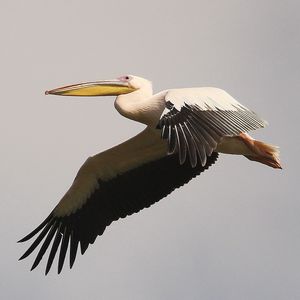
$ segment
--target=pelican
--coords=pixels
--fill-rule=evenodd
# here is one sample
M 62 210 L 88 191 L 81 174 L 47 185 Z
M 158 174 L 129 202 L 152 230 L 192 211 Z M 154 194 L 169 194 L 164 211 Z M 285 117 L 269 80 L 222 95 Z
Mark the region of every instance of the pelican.
M 144 130 L 130 139 L 112 148 L 88 158 L 79 170 L 70 188 L 45 220 L 35 229 L 18 242 L 24 242 L 37 235 L 34 241 L 20 259 L 26 258 L 40 245 L 39 250 L 33 263 L 31 271 L 39 264 L 48 248 L 49 253 L 44 274 L 48 273 L 56 256 L 58 257 L 58 274 L 62 270 L 68 248 L 70 269 L 73 265 L 79 247 L 83 255 L 90 244 L 94 243 L 96 237 L 102 235 L 106 227 L 114 221 L 132 214 L 150 206 L 203 172 L 216 162 L 219 153 L 242 155 L 252 161 L 256 161 L 271 167 L 281 169 L 278 147 L 253 139 L 247 132 L 265 127 L 267 123 L 255 113 L 237 101 L 222 89 L 211 87 L 185 88 L 165 90 L 153 95 L 151 82 L 140 77 L 127 75 L 113 80 L 104 80 L 70 85 L 46 91 L 46 94 L 66 96 L 117 96 L 114 105 L 117 111 L 123 116 L 146 125 Z

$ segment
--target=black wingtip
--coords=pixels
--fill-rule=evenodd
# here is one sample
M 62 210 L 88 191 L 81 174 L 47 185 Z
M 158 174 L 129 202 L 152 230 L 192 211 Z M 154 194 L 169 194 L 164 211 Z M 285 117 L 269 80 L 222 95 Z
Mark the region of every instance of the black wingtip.
M 27 257 L 28 255 L 30 255 L 25 252 L 18 260 L 20 261 Z
M 34 263 L 31 268 L 30 271 L 32 271 L 37 267 L 38 263 L 34 262 Z
M 42 223 L 31 232 L 27 235 L 18 241 L 17 242 L 17 243 L 21 243 L 27 241 L 33 237 L 35 235 L 42 229 L 44 229 L 42 228 L 46 226 L 45 225 L 49 222 L 52 217 L 52 212 Z
M 64 264 L 66 253 L 68 248 L 70 233 L 67 226 L 66 228 L 65 226 L 64 231 L 62 241 L 60 249 L 58 264 L 58 274 L 60 274 L 62 270 Z
M 26 241 L 28 239 L 25 239 L 25 237 L 17 241 L 17 243 L 21 243 Z
M 36 231 L 33 235 L 31 231 L 31 233 L 27 235 L 23 238 L 17 241 L 17 243 L 21 243 L 27 241 L 33 237 L 38 231 Z
M 84 240 L 85 241 L 81 240 L 80 242 L 80 246 L 81 254 L 83 255 L 86 251 L 89 245 L 88 241 Z
M 41 247 L 32 266 L 31 271 L 34 269 L 35 269 L 42 259 L 56 231 L 59 224 L 57 222 L 55 223 L 54 223 L 51 229 L 48 233 L 47 237 L 45 238 L 44 242 Z
M 56 233 L 51 250 L 49 254 L 49 255 L 46 267 L 45 274 L 46 276 L 50 270 L 55 256 L 60 243 L 62 238 L 62 234 L 60 233 L 62 225 L 62 223 L 60 223 L 56 232 Z
M 63 265 L 58 267 L 58 271 L 57 274 L 59 275 L 61 273 Z
M 71 270 L 75 261 L 78 247 L 78 242 L 79 242 L 76 236 L 74 236 L 74 231 L 72 231 L 70 237 L 70 255 L 69 260 L 70 268 Z
M 33 248 L 29 248 L 19 259 L 19 261 L 23 260 L 24 259 L 30 255 L 34 249 Z

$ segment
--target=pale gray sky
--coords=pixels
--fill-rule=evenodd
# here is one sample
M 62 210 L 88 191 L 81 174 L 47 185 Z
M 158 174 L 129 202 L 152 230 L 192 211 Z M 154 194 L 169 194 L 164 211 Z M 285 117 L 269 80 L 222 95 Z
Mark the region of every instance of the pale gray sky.
M 0 262 L 0 283 L 1 299 L 221 299 L 287 300 L 300 298 L 300 270 L 299 129 L 299 64 L 300 42 L 299 1 L 250 1 L 246 0 L 210 1 L 128 1 L 16 1 L 0 0 L 1 119 L 0 175 L 1 189 L 0 216 L 1 253 Z M 149 209 L 113 224 L 83 256 L 79 256 L 73 270 L 66 268 L 59 277 L 54 270 L 45 278 L 43 264 L 33 272 L 29 272 L 34 257 L 21 262 L 16 261 L 29 244 L 16 244 L 17 240 L 29 232 L 47 215 L 70 185 L 79 167 L 87 157 L 114 145 L 140 131 L 143 126 L 123 118 L 114 110 L 112 98 L 97 99 L 45 97 L 44 90 L 70 83 L 114 77 L 128 73 L 152 79 L 155 91 L 173 87 L 214 86 L 222 88 L 269 121 L 269 127 L 254 134 L 258 138 L 281 146 L 284 171 L 275 170 L 239 157 L 221 156 L 216 165 L 196 179 Z

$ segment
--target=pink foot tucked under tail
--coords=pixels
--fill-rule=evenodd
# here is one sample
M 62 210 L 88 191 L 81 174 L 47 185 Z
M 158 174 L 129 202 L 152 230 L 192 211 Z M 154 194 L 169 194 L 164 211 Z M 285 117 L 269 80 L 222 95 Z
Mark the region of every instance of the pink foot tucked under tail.
M 256 161 L 274 168 L 282 169 L 279 158 L 279 148 L 276 146 L 271 145 L 254 139 L 252 137 L 245 133 L 240 133 L 239 137 L 251 151 L 254 154 L 246 155 L 244 156 L 250 160 L 255 161 Z

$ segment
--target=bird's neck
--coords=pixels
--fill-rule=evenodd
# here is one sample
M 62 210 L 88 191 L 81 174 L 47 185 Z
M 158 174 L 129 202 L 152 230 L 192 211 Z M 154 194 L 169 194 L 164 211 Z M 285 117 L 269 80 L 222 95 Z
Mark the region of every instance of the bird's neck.
M 155 116 L 157 108 L 157 104 L 152 102 L 153 96 L 152 85 L 148 85 L 150 86 L 142 89 L 139 89 L 131 93 L 123 95 L 117 96 L 115 103 L 115 107 L 119 113 L 125 117 L 139 122 L 148 125 L 152 125 L 153 119 Z

